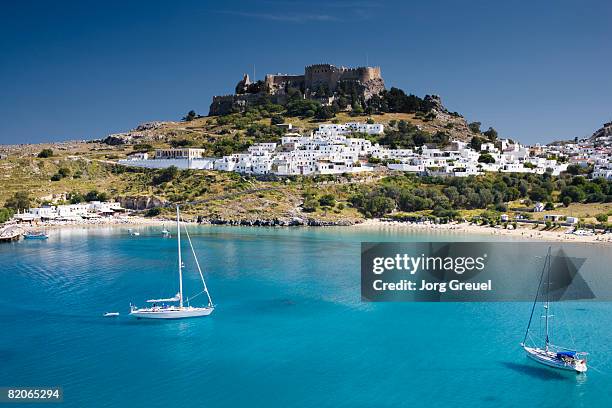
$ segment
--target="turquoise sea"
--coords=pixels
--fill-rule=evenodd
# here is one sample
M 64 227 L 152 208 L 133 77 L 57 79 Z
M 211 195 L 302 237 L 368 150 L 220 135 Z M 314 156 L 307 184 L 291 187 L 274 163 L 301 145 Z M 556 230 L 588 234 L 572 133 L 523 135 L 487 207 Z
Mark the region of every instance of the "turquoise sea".
M 361 241 L 476 240 L 480 237 L 444 232 L 433 233 L 339 228 L 248 228 L 207 226 L 190 228 L 217 309 L 210 318 L 160 322 L 131 320 L 127 315 L 130 301 L 142 305 L 146 298 L 173 295 L 176 291 L 176 240 L 160 238 L 160 227 L 140 228 L 141 236 L 132 238 L 124 228 L 52 230 L 48 241 L 26 241 L 0 245 L 1 296 L 0 301 L 0 386 L 63 386 L 65 407 L 386 407 L 607 407 L 612 399 L 612 303 L 600 302 L 564 302 L 565 315 L 572 323 L 573 335 L 580 347 L 589 351 L 590 371 L 585 375 L 555 371 L 528 361 L 519 347 L 530 311 L 531 303 L 361 303 L 359 261 Z M 186 294 L 199 292 L 199 278 L 190 257 L 186 257 Z M 612 265 L 612 250 L 593 246 L 593 256 Z M 120 311 L 122 315 L 115 319 L 101 317 L 105 311 Z

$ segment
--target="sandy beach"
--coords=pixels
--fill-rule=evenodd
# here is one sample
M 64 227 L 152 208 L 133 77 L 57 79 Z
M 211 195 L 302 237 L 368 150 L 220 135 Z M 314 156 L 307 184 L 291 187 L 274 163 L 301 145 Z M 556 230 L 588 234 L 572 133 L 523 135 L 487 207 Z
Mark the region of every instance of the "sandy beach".
M 500 226 L 496 227 L 483 226 L 465 222 L 461 223 L 456 222 L 445 224 L 421 223 L 393 221 L 386 221 L 378 219 L 368 219 L 361 223 L 348 226 L 348 228 L 370 228 L 401 229 L 417 231 L 441 231 L 456 232 L 461 234 L 488 235 L 507 237 L 511 240 L 523 239 L 528 240 L 538 240 L 562 242 L 581 242 L 610 245 L 612 244 L 612 234 L 578 235 L 567 233 L 572 228 L 564 227 L 551 231 L 543 231 L 533 228 L 533 224 L 519 225 L 517 229 L 505 229 Z M 98 218 L 69 221 L 48 221 L 38 224 L 13 224 L 24 230 L 45 230 L 69 228 L 84 228 L 134 226 L 152 226 L 168 224 L 174 224 L 174 220 L 155 218 L 147 218 L 139 216 L 131 216 L 129 217 L 118 217 Z M 188 225 L 196 223 L 187 221 Z
M 565 227 L 552 231 L 542 231 L 534 229 L 531 224 L 523 226 L 519 225 L 517 229 L 506 229 L 499 227 L 482 226 L 469 223 L 457 223 L 457 222 L 445 224 L 419 223 L 392 221 L 384 221 L 376 219 L 372 219 L 356 225 L 353 227 L 360 228 L 385 228 L 415 230 L 430 230 L 453 231 L 460 233 L 479 235 L 492 235 L 506 237 L 512 240 L 520 239 L 531 240 L 538 240 L 562 242 L 582 242 L 608 245 L 612 244 L 612 234 L 578 235 L 565 233 L 572 228 Z

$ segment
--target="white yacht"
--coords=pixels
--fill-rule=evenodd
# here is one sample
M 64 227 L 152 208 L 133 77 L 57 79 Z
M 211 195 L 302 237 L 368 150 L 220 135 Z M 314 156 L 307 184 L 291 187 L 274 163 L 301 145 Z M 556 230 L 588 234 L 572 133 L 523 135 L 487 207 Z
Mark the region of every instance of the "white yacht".
M 209 316 L 214 310 L 214 306 L 194 249 L 187 228 L 185 228 L 185 234 L 189 243 L 202 283 L 203 288 L 202 291 L 188 299 L 185 306 L 183 291 L 183 270 L 184 266 L 182 261 L 181 244 L 181 231 L 179 206 L 177 206 L 177 230 L 178 252 L 178 267 L 179 287 L 178 292 L 174 297 L 167 298 L 150 299 L 146 301 L 152 306 L 140 308 L 130 304 L 130 315 L 140 319 L 174 319 Z M 191 306 L 190 301 L 202 294 L 206 294 L 207 302 L 206 306 Z
M 549 248 L 540 279 L 530 318 L 523 342 L 521 344 L 528 357 L 539 363 L 555 368 L 565 370 L 574 371 L 578 373 L 585 373 L 587 370 L 587 353 L 551 344 L 550 337 L 549 322 L 553 316 L 550 312 L 551 303 L 549 297 L 550 290 L 551 252 Z M 543 347 L 533 346 L 528 346 L 527 342 L 531 335 L 530 329 L 532 324 L 533 316 L 541 287 L 547 295 L 543 304 L 544 311 L 544 324 L 545 330 Z M 544 283 L 544 276 L 546 270 L 547 279 Z

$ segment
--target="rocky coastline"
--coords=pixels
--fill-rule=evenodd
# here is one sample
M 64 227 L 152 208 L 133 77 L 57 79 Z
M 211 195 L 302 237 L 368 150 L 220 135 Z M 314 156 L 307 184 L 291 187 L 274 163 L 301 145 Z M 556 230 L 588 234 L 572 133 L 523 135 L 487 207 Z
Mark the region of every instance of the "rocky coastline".
M 290 219 L 279 218 L 267 219 L 232 219 L 216 218 L 214 219 L 198 218 L 197 223 L 203 224 L 237 226 L 259 226 L 270 227 L 311 226 L 319 227 L 324 226 L 351 226 L 359 223 L 351 220 L 328 221 L 312 218 L 299 218 L 295 217 Z

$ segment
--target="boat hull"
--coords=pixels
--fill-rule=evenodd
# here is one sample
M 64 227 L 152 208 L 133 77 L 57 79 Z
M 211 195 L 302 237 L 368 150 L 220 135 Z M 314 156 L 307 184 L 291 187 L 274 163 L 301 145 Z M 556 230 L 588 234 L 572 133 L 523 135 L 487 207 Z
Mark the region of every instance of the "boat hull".
M 566 362 L 556 357 L 556 353 L 550 352 L 537 348 L 530 347 L 524 346 L 525 351 L 528 357 L 537 362 L 551 367 L 563 370 L 572 371 L 579 373 L 583 373 L 587 371 L 587 367 L 585 363 L 581 363 L 577 362 L 572 364 L 573 363 Z
M 214 307 L 185 307 L 181 308 L 178 307 L 174 308 L 152 308 L 134 309 L 130 312 L 130 316 L 140 319 L 179 319 L 200 317 L 204 317 L 210 315 L 214 311 Z

